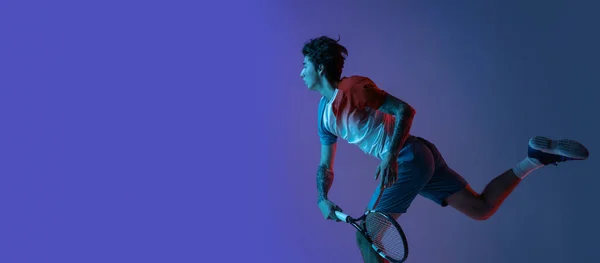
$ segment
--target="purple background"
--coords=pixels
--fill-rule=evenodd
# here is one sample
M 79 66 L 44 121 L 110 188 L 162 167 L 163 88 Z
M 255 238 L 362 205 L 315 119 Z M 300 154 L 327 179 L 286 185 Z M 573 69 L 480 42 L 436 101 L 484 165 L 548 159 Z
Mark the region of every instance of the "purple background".
M 315 173 L 319 155 L 316 116 L 319 94 L 308 92 L 299 77 L 302 60 L 300 50 L 305 40 L 323 34 L 340 38 L 350 52 L 343 75 L 368 75 L 382 88 L 410 102 L 417 110 L 412 133 L 433 140 L 449 163 L 479 191 L 495 176 L 512 167 L 525 156 L 527 139 L 534 135 L 575 138 L 585 143 L 592 152 L 589 161 L 542 168 L 526 179 L 491 220 L 479 222 L 418 196 L 408 213 L 399 220 L 407 233 L 411 248 L 409 262 L 592 262 L 600 260 L 595 246 L 599 234 L 596 190 L 600 180 L 594 167 L 599 131 L 597 125 L 599 40 L 597 4 L 572 1 L 478 1 L 423 3 L 378 0 L 368 3 L 287 1 L 224 1 L 218 4 L 194 1 L 1 1 L 0 6 L 0 122 L 0 262 L 361 262 L 351 226 L 323 220 L 315 204 Z M 377 183 L 372 178 L 378 162 L 341 141 L 336 160 L 336 178 L 330 197 L 352 215 L 361 213 Z

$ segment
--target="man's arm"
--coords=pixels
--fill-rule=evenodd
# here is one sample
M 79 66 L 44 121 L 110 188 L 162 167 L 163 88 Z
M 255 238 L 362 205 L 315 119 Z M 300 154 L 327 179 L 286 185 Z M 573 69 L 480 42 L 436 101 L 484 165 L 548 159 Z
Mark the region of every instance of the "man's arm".
M 414 116 L 416 113 L 415 109 L 407 103 L 401 100 L 390 94 L 387 94 L 384 103 L 380 106 L 379 110 L 385 113 L 390 114 L 395 116 L 395 126 L 392 138 L 392 142 L 390 146 L 389 152 L 396 156 L 399 154 L 401 148 L 405 142 L 408 137 Z
M 333 182 L 334 177 L 333 168 L 336 151 L 337 143 L 333 143 L 328 145 L 321 145 L 321 156 L 316 178 L 317 186 L 318 198 L 318 202 L 328 199 L 327 195 L 331 186 Z

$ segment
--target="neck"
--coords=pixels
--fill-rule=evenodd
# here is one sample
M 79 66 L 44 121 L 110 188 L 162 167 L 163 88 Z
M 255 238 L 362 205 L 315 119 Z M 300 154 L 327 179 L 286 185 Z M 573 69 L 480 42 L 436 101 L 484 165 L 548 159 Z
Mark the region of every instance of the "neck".
M 318 90 L 322 96 L 326 98 L 328 101 L 332 99 L 334 93 L 336 88 L 338 84 L 337 82 L 333 84 L 336 86 L 336 87 L 332 86 L 328 81 L 324 81 L 323 86 L 319 89 Z

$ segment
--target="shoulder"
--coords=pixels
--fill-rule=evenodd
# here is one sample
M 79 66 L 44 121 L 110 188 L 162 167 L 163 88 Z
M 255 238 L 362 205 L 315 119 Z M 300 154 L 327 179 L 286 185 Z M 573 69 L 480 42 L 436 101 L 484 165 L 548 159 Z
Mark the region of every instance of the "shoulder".
M 385 91 L 381 89 L 376 85 L 374 81 L 367 77 L 354 75 L 354 76 L 346 77 L 342 78 L 338 86 L 339 91 L 346 96 L 352 97 L 357 96 L 362 99 L 368 99 L 373 96 L 378 96 L 385 95 Z
M 364 76 L 355 75 L 351 76 L 342 78 L 338 86 L 338 90 L 345 92 L 353 92 L 353 91 L 371 87 L 377 88 L 376 84 L 369 78 Z
M 351 105 L 359 109 L 369 107 L 377 109 L 383 104 L 387 96 L 387 92 L 379 88 L 370 78 L 362 76 L 352 76 L 343 78 L 338 86 L 339 91 L 343 94 L 339 99 L 347 102 Z

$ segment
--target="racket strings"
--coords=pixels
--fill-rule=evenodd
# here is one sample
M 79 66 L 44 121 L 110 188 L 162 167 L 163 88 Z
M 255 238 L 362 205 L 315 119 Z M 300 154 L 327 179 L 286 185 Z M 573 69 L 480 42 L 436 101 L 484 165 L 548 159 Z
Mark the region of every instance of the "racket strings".
M 405 250 L 403 238 L 392 222 L 384 216 L 380 214 L 373 213 L 368 216 L 365 221 L 365 227 L 370 238 L 375 246 L 381 250 L 388 256 L 395 259 L 400 259 L 404 258 Z

